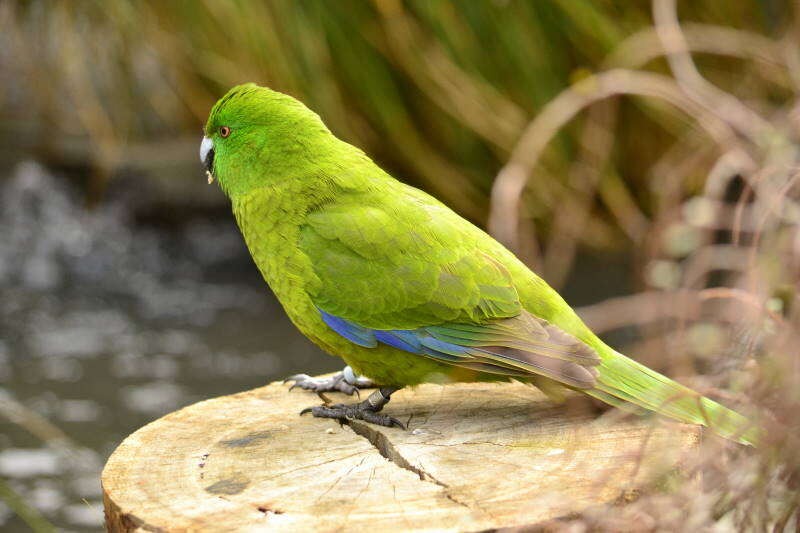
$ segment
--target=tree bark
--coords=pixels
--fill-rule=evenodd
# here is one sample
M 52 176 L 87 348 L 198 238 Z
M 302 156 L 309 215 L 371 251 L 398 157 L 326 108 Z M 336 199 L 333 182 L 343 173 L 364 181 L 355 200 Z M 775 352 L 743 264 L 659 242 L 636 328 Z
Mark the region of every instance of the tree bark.
M 274 382 L 266 387 L 200 402 L 167 415 L 130 435 L 112 455 L 101 474 L 108 531 L 205 531 L 276 530 L 363 531 L 479 530 L 533 524 L 573 513 L 629 495 L 660 475 L 677 472 L 682 457 L 694 451 L 700 433 L 697 428 L 656 419 L 651 421 L 612 410 L 598 417 L 587 401 L 555 405 L 530 386 L 519 384 L 483 384 L 425 385 L 395 393 L 384 412 L 408 423 L 408 431 L 379 427 L 352 420 L 343 426 L 334 421 L 298 415 L 302 408 L 321 403 L 315 395 Z M 357 401 L 340 394 L 328 394 L 334 402 Z

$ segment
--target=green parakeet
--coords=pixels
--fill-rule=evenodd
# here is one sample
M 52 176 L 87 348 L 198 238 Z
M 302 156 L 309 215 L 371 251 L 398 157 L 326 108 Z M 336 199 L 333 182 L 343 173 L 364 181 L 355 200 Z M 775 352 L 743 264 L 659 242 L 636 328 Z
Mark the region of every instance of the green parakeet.
M 556 400 L 565 388 L 580 391 L 616 406 L 646 408 L 683 422 L 706 425 L 723 436 L 754 445 L 759 433 L 745 418 L 607 347 L 580 319 L 560 295 L 497 241 L 426 193 L 395 180 L 357 148 L 336 138 L 314 112 L 292 97 L 252 84 L 234 87 L 213 106 L 199 153 L 211 180 L 215 178 L 231 202 L 233 212 L 254 261 L 295 325 L 324 350 L 343 359 L 350 367 L 326 381 L 301 375 L 292 377 L 303 389 L 353 391 L 355 387 L 371 384 L 362 375 L 381 387 L 365 401 L 351 405 L 317 406 L 310 410 L 315 416 L 341 419 L 356 418 L 383 425 L 402 425 L 379 411 L 397 388 L 428 382 L 520 381 L 533 384 Z

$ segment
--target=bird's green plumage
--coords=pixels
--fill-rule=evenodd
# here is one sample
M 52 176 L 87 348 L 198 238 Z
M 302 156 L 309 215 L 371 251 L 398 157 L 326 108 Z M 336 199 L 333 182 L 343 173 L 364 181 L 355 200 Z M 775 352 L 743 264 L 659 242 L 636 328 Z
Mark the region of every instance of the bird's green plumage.
M 356 371 L 387 387 L 433 382 L 519 379 L 533 383 L 553 396 L 558 382 L 617 405 L 631 404 L 657 411 L 682 421 L 708 425 L 722 435 L 753 444 L 758 435 L 746 419 L 612 350 L 588 329 L 563 299 L 501 244 L 427 194 L 394 180 L 358 149 L 334 137 L 315 113 L 288 96 L 250 84 L 233 88 L 214 106 L 205 129 L 214 144 L 213 173 L 231 200 L 235 217 L 257 266 L 297 327 L 325 350 L 344 359 Z M 320 310 L 371 331 L 423 331 L 432 340 L 459 347 L 459 351 L 435 357 L 420 355 L 377 342 L 368 347 L 353 343 L 326 324 Z M 232 129 L 229 137 L 223 139 L 218 130 L 224 125 Z

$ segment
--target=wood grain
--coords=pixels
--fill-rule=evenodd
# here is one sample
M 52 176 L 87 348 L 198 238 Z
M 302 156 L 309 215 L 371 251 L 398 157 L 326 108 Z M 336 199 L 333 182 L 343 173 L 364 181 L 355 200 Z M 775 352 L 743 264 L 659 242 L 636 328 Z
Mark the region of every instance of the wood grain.
M 320 403 L 316 395 L 275 383 L 258 389 L 200 402 L 158 419 L 129 436 L 111 456 L 101 476 L 109 531 L 233 531 L 276 530 L 359 531 L 368 528 L 380 531 L 469 531 L 537 523 L 613 500 L 659 475 L 674 471 L 682 454 L 692 453 L 699 435 L 697 428 L 660 421 L 656 424 L 612 411 L 598 418 L 585 402 L 556 406 L 531 387 L 520 384 L 490 384 L 426 385 L 396 393 L 384 412 L 408 422 L 409 431 L 374 427 L 355 420 L 344 427 L 333 421 L 297 415 L 302 408 Z M 351 401 L 342 395 L 329 394 L 333 401 Z

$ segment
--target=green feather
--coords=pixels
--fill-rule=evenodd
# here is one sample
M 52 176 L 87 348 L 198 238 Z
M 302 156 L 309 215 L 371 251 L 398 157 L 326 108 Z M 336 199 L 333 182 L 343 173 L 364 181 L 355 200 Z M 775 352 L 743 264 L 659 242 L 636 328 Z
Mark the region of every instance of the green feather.
M 680 421 L 706 425 L 723 436 L 751 444 L 757 443 L 760 431 L 740 415 L 615 352 L 590 331 L 563 299 L 501 244 L 427 194 L 394 180 L 358 149 L 336 138 L 317 115 L 289 96 L 251 84 L 235 87 L 214 106 L 205 129 L 214 146 L 213 174 L 230 199 L 236 219 L 257 266 L 297 327 L 325 350 L 344 359 L 355 370 L 386 386 L 405 386 L 430 381 L 520 380 L 538 384 L 556 399 L 558 382 L 616 405 L 632 405 L 653 410 Z M 321 318 L 320 309 L 367 330 L 426 330 L 436 339 L 466 347 L 465 353 L 426 357 L 381 344 L 371 348 L 357 345 L 336 333 Z M 225 139 L 218 133 L 223 125 L 231 130 Z
M 743 416 L 640 364 L 608 348 L 603 356 L 603 362 L 599 368 L 600 374 L 597 387 L 598 391 L 660 413 L 683 422 L 707 426 L 720 435 L 744 443 L 757 446 L 761 436 L 761 430 Z M 594 391 L 585 392 L 607 402 L 607 397 Z

